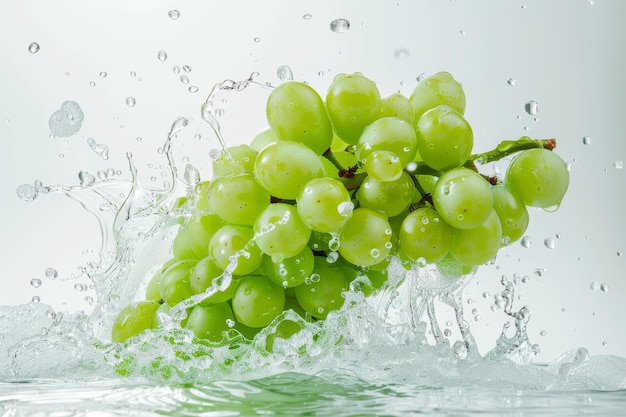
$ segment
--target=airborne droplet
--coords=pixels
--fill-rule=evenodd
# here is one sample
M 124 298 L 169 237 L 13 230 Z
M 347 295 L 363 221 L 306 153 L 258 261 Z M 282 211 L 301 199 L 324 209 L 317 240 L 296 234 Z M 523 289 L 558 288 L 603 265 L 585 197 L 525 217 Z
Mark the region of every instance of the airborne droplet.
M 28 48 L 29 52 L 33 54 L 38 52 L 40 49 L 40 45 L 36 42 L 32 42 L 29 46 Z
M 174 9 L 175 10 L 171 10 L 168 12 L 168 16 L 173 20 L 177 20 L 180 16 L 180 12 L 179 11 Z
M 528 114 L 533 115 L 538 114 L 536 113 L 540 110 L 539 109 L 537 102 L 534 100 L 529 100 L 525 105 L 525 109 Z
M 330 28 L 333 32 L 338 33 L 343 33 L 347 32 L 350 28 L 350 23 L 347 19 L 341 18 L 333 20 L 330 24 Z
M 277 68 L 277 74 L 278 78 L 282 81 L 289 81 L 293 80 L 293 73 L 291 69 L 288 65 L 282 65 Z
M 127 97 L 125 101 L 127 106 L 130 107 L 134 107 L 136 103 L 136 99 L 134 97 L 130 96 L 128 97 Z
M 164 50 L 159 50 L 157 54 L 157 58 L 162 62 L 166 61 L 168 57 L 167 52 Z

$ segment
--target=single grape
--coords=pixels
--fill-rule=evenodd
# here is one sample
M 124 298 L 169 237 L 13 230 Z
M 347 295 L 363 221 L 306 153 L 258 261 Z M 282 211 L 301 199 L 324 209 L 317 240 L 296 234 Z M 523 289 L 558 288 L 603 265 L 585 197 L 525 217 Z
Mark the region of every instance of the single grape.
M 162 298 L 160 293 L 159 282 L 161 277 L 162 271 L 158 270 L 152 277 L 148 283 L 145 293 L 146 293 L 146 300 L 150 301 L 161 302 Z
M 469 229 L 458 229 L 454 230 L 450 251 L 455 258 L 464 264 L 470 266 L 475 266 L 483 264 L 494 258 L 501 246 L 502 236 L 502 230 L 500 221 L 495 210 L 491 210 L 487 220 L 482 224 L 475 228 Z
M 324 168 L 320 157 L 307 146 L 297 142 L 287 141 L 279 141 L 268 145 L 262 149 L 257 158 L 254 171 L 256 179 L 271 195 L 281 199 L 296 199 L 304 185 L 312 179 L 325 176 Z
M 224 222 L 234 224 L 248 226 L 252 226 L 258 216 L 270 203 L 270 193 L 259 184 L 251 174 L 243 174 L 219 178 L 212 182 L 210 189 L 210 207 Z
M 425 112 L 421 117 L 416 127 L 418 152 L 426 164 L 436 170 L 445 171 L 461 166 L 466 162 L 471 153 L 473 145 L 473 133 L 471 127 L 462 115 L 452 108 L 446 105 L 440 105 Z
M 283 287 L 265 276 L 255 276 L 251 275 L 242 278 L 235 290 L 232 301 L 233 311 L 237 320 L 249 327 L 257 328 L 266 326 L 283 311 L 285 300 L 285 293 Z
M 399 235 L 399 243 L 400 249 L 411 261 L 416 262 L 421 258 L 427 263 L 434 263 L 444 258 L 450 248 L 453 235 L 453 228 L 441 219 L 436 211 L 429 207 L 421 207 L 408 214 L 402 223 Z
M 415 131 L 412 125 L 401 119 L 393 117 L 387 117 L 376 120 L 367 126 L 358 140 L 355 151 L 358 160 L 364 162 L 368 156 L 372 152 L 381 150 L 393 152 L 400 158 L 400 162 L 403 168 L 414 159 L 417 151 L 417 140 Z
M 173 306 L 182 300 L 184 295 L 188 294 L 186 298 L 194 294 L 190 287 L 189 274 L 190 269 L 196 265 L 198 261 L 194 259 L 188 259 L 175 262 L 162 270 L 161 277 L 159 281 L 159 289 L 162 299 L 170 305 Z M 180 282 L 183 284 L 177 284 L 175 288 L 169 288 Z M 190 291 L 186 291 L 188 286 Z
M 228 278 L 224 275 L 224 271 L 218 267 L 211 256 L 207 256 L 198 262 L 189 272 L 190 284 L 195 294 L 200 294 L 205 292 L 208 288 L 213 286 L 217 291 L 200 302 L 204 305 L 213 304 L 226 301 L 231 299 L 236 285 L 238 281 L 237 277 L 230 277 L 230 283 L 226 284 Z
M 415 123 L 418 123 L 420 118 L 425 112 L 442 104 L 446 104 L 461 114 L 464 114 L 466 103 L 465 94 L 461 85 L 447 72 L 439 72 L 422 80 L 415 88 L 409 99 L 414 112 L 415 119 Z
M 193 332 L 197 338 L 209 340 L 213 342 L 219 342 L 223 340 L 224 334 L 232 327 L 229 324 L 235 325 L 234 316 L 230 306 L 225 302 L 208 305 L 196 305 L 191 311 L 187 319 L 185 327 Z
M 339 180 L 331 178 L 317 178 L 307 182 L 296 200 L 298 213 L 304 224 L 313 230 L 326 233 L 337 232 L 343 227 L 350 217 L 353 206 L 350 195 L 343 184 Z
M 264 256 L 262 263 L 262 270 L 270 279 L 284 287 L 294 287 L 304 282 L 311 274 L 313 270 L 313 264 L 314 256 L 311 248 L 305 246 L 300 253 L 293 257 L 287 258 L 275 263 L 270 256 Z
M 402 175 L 403 167 L 399 157 L 393 152 L 389 151 L 379 150 L 371 153 L 367 156 L 364 162 L 364 166 L 366 171 L 370 177 L 378 181 L 393 181 L 398 179 Z
M 328 91 L 326 98 L 326 106 L 335 131 L 342 140 L 349 144 L 356 144 L 365 127 L 380 117 L 381 101 L 380 94 L 375 83 L 359 73 L 352 74 L 340 74 L 335 77 Z
M 333 136 L 333 130 L 322 99 L 314 89 L 308 85 L 298 81 L 289 81 L 281 84 L 272 90 L 268 99 L 266 107 L 266 114 L 268 122 L 271 128 L 281 140 L 292 141 L 302 143 L 319 155 L 323 153 L 330 147 Z
M 251 227 L 235 225 L 225 225 L 214 234 L 209 244 L 209 254 L 220 269 L 225 270 L 229 268 L 233 275 L 243 276 L 253 272 L 261 266 L 262 256 L 261 251 L 254 241 L 254 233 Z
M 339 253 L 349 262 L 355 265 L 364 266 L 369 266 L 377 264 L 386 258 L 390 253 L 392 246 L 392 232 L 391 227 L 385 215 L 377 211 L 367 208 L 362 207 L 354 210 L 352 216 L 339 235 L 340 246 L 339 247 Z
M 295 256 L 305 248 L 312 232 L 299 217 L 296 207 L 283 203 L 270 204 L 266 209 L 258 218 L 254 226 L 254 230 L 256 237 L 256 243 L 262 252 L 270 256 L 276 261 Z
M 398 215 L 408 208 L 409 205 L 414 201 L 416 190 L 411 178 L 406 172 L 402 172 L 400 177 L 396 180 L 392 181 L 379 181 L 369 176 L 365 179 L 356 194 L 361 206 L 379 211 L 390 217 Z
M 327 262 L 325 258 L 316 257 L 313 272 L 308 281 L 294 288 L 296 298 L 301 307 L 309 314 L 314 317 L 320 319 L 325 319 L 330 311 L 336 310 L 340 309 L 345 300 L 343 294 L 349 288 L 349 284 L 343 275 L 342 271 L 336 266 Z
M 254 168 L 254 163 L 259 152 L 248 145 L 243 144 L 241 145 L 228 147 L 227 149 L 220 152 L 219 157 L 212 161 L 213 179 L 232 175 L 236 175 L 248 173 L 252 173 Z
M 492 187 L 494 198 L 494 208 L 501 222 L 503 239 L 503 243 L 508 244 L 515 242 L 522 237 L 526 230 L 529 223 L 529 216 L 527 208 L 518 196 L 507 187 L 503 185 L 497 185 Z
M 525 205 L 542 208 L 548 211 L 555 211 L 560 205 L 569 185 L 569 173 L 566 165 L 559 155 L 547 149 L 538 148 L 523 151 L 514 158 L 507 171 L 505 178 L 505 182 L 512 192 L 516 193 Z
M 249 146 L 253 149 L 259 152 L 266 146 L 279 140 L 280 140 L 274 131 L 270 129 L 265 129 L 254 137 Z
M 380 117 L 394 117 L 399 118 L 414 126 L 415 124 L 415 117 L 413 109 L 408 98 L 400 93 L 395 93 L 382 99 Z
M 211 238 L 216 231 L 224 225 L 224 224 L 218 215 L 213 213 L 202 216 L 191 217 L 185 226 L 186 232 L 186 236 L 189 241 L 188 243 L 195 255 L 195 258 L 201 259 L 208 255 L 208 246 Z
M 150 301 L 142 301 L 126 306 L 119 312 L 114 321 L 112 329 L 111 340 L 116 343 L 120 343 L 148 329 L 154 328 L 153 323 L 155 314 L 160 305 L 158 302 Z
M 165 289 L 162 295 L 164 300 L 168 305 L 172 307 L 189 298 L 194 295 L 193 289 L 191 288 L 189 275 L 188 275 L 179 280 L 174 282 Z
M 172 245 L 172 251 L 174 258 L 178 260 L 193 259 L 198 259 L 198 258 L 194 250 L 193 245 L 188 235 L 188 231 L 185 227 L 181 227 L 174 238 Z
M 480 226 L 489 216 L 493 208 L 493 194 L 490 184 L 476 172 L 466 168 L 456 168 L 443 174 L 436 183 L 432 196 L 435 209 L 444 220 L 453 227 L 460 229 L 470 229 Z

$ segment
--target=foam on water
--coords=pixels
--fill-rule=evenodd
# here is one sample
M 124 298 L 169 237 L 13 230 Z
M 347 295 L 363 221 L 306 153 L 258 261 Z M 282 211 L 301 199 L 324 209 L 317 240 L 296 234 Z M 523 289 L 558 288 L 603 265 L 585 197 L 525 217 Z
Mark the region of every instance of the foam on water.
M 408 272 L 394 259 L 388 269 L 389 286 L 367 299 L 358 291 L 347 292 L 343 309 L 330 313 L 325 321 L 307 322 L 294 313 L 287 311 L 250 341 L 232 330 L 227 345 L 194 340 L 192 332 L 177 325 L 187 309 L 218 289 L 213 287 L 173 308 L 170 315 L 162 315 L 160 327 L 118 344 L 110 343 L 110 329 L 117 312 L 142 292 L 155 267 L 168 257 L 172 238 L 183 220 L 195 214 L 188 205 L 173 209 L 182 189 L 189 202 L 199 198 L 194 187 L 200 179 L 198 170 L 188 164 L 181 179 L 171 153 L 178 134 L 189 125 L 189 118 L 181 117 L 174 121 L 159 156 L 165 160 L 169 177 L 161 190 L 141 187 L 132 154 L 127 154 L 132 181 L 82 174 L 80 184 L 68 186 L 22 186 L 18 195 L 28 202 L 42 194 L 62 192 L 98 218 L 102 237 L 99 262 L 82 267 L 82 273 L 94 284 L 97 300 L 93 313 L 57 312 L 42 303 L 0 308 L 0 348 L 8 354 L 0 357 L 0 380 L 8 382 L 42 380 L 69 381 L 111 380 L 125 374 L 129 381 L 149 379 L 155 381 L 204 383 L 227 380 L 251 381 L 292 372 L 324 378 L 332 368 L 334 379 L 344 374 L 353 381 L 374 381 L 378 384 L 437 387 L 462 386 L 542 390 L 626 390 L 626 359 L 609 356 L 591 356 L 583 349 L 565 354 L 550 366 L 531 365 L 539 347 L 530 341 L 525 329 L 532 315 L 527 308 L 514 305 L 514 284 L 503 277 L 501 293 L 494 295 L 509 319 L 493 350 L 481 357 L 463 311 L 463 289 L 479 271 L 474 270 L 465 275 L 451 269 L 442 271 L 418 265 Z M 253 73 L 248 79 L 238 82 L 228 80 L 216 85 L 202 107 L 201 118 L 209 124 L 222 149 L 226 148 L 213 107 L 214 95 L 224 91 L 241 91 L 250 86 L 268 86 L 255 81 Z M 283 318 L 297 322 L 304 329 L 287 340 L 272 337 L 272 333 Z M 437 316 L 438 303 L 452 308 L 456 322 L 442 327 Z M 449 337 L 450 326 L 461 336 L 456 340 Z M 352 284 L 356 289 L 368 279 L 363 276 Z M 230 277 L 225 275 L 223 285 L 227 285 Z

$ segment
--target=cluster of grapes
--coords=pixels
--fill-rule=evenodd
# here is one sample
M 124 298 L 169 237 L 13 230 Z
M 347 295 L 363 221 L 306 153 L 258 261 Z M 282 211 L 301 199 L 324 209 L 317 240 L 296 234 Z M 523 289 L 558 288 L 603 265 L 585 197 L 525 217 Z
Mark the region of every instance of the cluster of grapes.
M 307 84 L 289 80 L 271 91 L 266 110 L 269 127 L 249 144 L 226 148 L 213 162 L 213 179 L 199 184 L 196 196 L 185 203 L 193 206 L 194 215 L 186 221 L 173 241 L 173 256 L 151 280 L 146 290 L 146 301 L 132 304 L 120 312 L 113 326 L 112 339 L 117 343 L 158 324 L 158 314 L 197 294 L 207 295 L 190 309 L 182 325 L 201 338 L 219 343 L 231 328 L 250 338 L 289 308 L 308 320 L 325 319 L 329 312 L 340 308 L 351 283 L 360 276 L 361 290 L 368 294 L 384 285 L 386 269 L 392 256 L 398 257 L 407 265 L 459 265 L 466 268 L 483 264 L 494 258 L 500 248 L 521 238 L 529 222 L 527 205 L 552 210 L 558 207 L 568 187 L 569 175 L 563 160 L 552 151 L 554 140 L 535 140 L 525 137 L 515 141 L 504 141 L 493 151 L 472 155 L 473 131 L 464 117 L 465 95 L 461 86 L 449 73 L 438 72 L 419 83 L 409 98 L 397 93 L 382 99 L 375 83 L 359 73 L 338 75 L 332 82 L 325 101 Z M 494 160 L 516 153 L 503 181 L 481 175 L 475 165 Z M 283 321 L 277 328 L 274 336 L 287 338 L 301 328 L 295 321 Z

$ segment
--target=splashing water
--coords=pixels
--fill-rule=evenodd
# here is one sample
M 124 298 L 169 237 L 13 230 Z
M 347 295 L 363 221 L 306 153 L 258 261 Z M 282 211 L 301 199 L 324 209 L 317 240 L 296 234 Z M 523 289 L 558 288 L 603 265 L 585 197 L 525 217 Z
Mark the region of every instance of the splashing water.
M 398 260 L 392 260 L 387 272 L 389 285 L 366 299 L 360 291 L 347 292 L 343 309 L 329 314 L 327 320 L 310 323 L 289 310 L 249 341 L 233 330 L 226 345 L 194 340 L 191 332 L 179 326 L 178 321 L 185 316 L 186 310 L 231 281 L 227 273 L 220 282 L 174 307 L 168 315 L 162 315 L 160 327 L 119 344 L 110 344 L 110 329 L 117 312 L 140 292 L 158 264 L 167 257 L 173 235 L 184 219 L 193 215 L 189 206 L 176 207 L 177 192 L 182 185 L 190 202 L 199 199 L 195 186 L 201 181 L 199 170 L 187 163 L 181 179 L 172 154 L 178 136 L 190 123 L 190 119 L 182 116 L 174 121 L 159 155 L 166 160 L 167 176 L 163 189 L 141 187 L 132 153 L 127 153 L 131 181 L 96 177 L 83 170 L 79 175 L 80 185 L 65 186 L 21 185 L 16 192 L 24 201 L 33 201 L 40 194 L 63 193 L 97 218 L 102 238 L 98 262 L 80 270 L 95 288 L 97 302 L 92 314 L 57 312 L 40 301 L 17 307 L 0 307 L 0 346 L 9 353 L 0 359 L 0 381 L 58 380 L 105 381 L 106 392 L 89 400 L 116 409 L 106 394 L 119 387 L 119 374 L 128 376 L 127 385 L 149 380 L 172 383 L 194 383 L 193 388 L 150 388 L 146 384 L 133 395 L 142 395 L 145 403 L 166 408 L 171 414 L 183 408 L 191 415 L 201 415 L 208 397 L 224 398 L 231 406 L 244 396 L 246 406 L 260 411 L 272 395 L 282 395 L 283 401 L 277 408 L 293 406 L 293 398 L 300 398 L 297 407 L 302 407 L 303 386 L 317 386 L 309 395 L 313 410 L 330 407 L 323 392 L 330 390 L 338 397 L 355 400 L 368 391 L 369 406 L 361 414 L 382 413 L 402 415 L 421 403 L 423 409 L 447 407 L 451 396 L 476 410 L 482 406 L 474 401 L 496 402 L 486 394 L 507 392 L 508 399 L 525 390 L 544 394 L 525 397 L 529 403 L 546 401 L 541 395 L 556 391 L 626 390 L 626 360 L 613 357 L 592 357 L 583 349 L 564 355 L 551 366 L 533 366 L 532 361 L 540 348 L 530 341 L 526 328 L 532 316 L 528 307 L 515 308 L 515 284 L 503 277 L 501 291 L 492 295 L 503 313 L 509 318 L 491 351 L 481 356 L 464 311 L 463 291 L 477 270 L 460 277 L 458 271 L 441 271 L 419 264 L 407 272 Z M 257 82 L 255 72 L 243 81 L 226 80 L 214 86 L 201 108 L 201 119 L 208 124 L 222 151 L 227 152 L 214 104 L 218 92 L 241 92 L 252 86 L 270 89 L 271 85 Z M 297 322 L 303 329 L 288 340 L 271 337 L 282 320 Z M 74 388 L 73 395 L 86 401 L 94 387 L 89 382 Z M 55 136 L 71 131 L 68 116 L 55 122 Z M 437 310 L 442 306 L 452 310 L 454 319 L 441 325 Z M 363 274 L 350 285 L 356 290 L 370 280 Z M 166 404 L 157 403 L 164 394 L 159 389 L 167 391 L 166 398 L 188 398 Z M 141 409 L 130 397 L 121 403 L 128 409 Z M 75 121 L 83 117 L 77 104 L 70 106 Z M 0 406 L 7 396 L 0 385 Z M 44 275 L 57 278 L 56 269 Z

